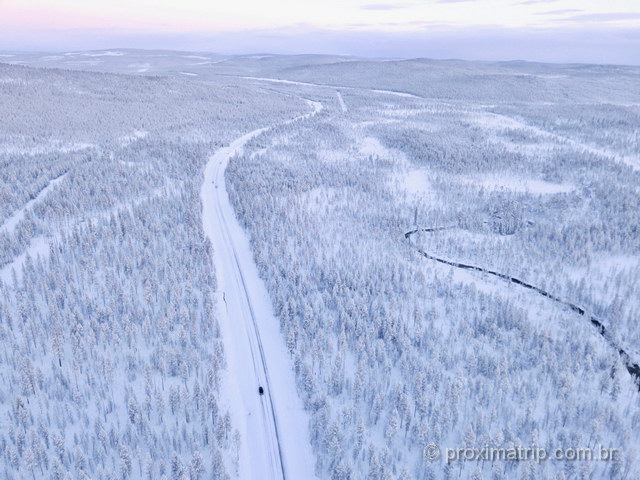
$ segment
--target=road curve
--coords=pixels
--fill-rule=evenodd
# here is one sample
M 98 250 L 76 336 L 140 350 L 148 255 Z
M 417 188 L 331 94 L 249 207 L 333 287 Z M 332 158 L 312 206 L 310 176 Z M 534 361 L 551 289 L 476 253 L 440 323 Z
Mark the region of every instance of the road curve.
M 242 152 L 246 143 L 270 128 L 260 128 L 236 139 L 227 147 L 221 148 L 212 155 L 207 163 L 201 193 L 203 230 L 212 244 L 217 281 L 217 301 L 218 315 L 227 363 L 227 370 L 223 388 L 234 425 L 240 431 L 239 478 L 248 480 L 289 479 L 315 479 L 313 454 L 311 449 L 307 415 L 297 394 L 294 375 L 265 286 L 259 277 L 248 240 L 237 220 L 225 187 L 224 173 L 230 158 Z M 288 124 L 316 114 L 323 108 L 320 103 L 307 101 L 313 108 L 313 112 L 280 124 Z M 264 395 L 257 394 L 259 386 L 264 387 Z

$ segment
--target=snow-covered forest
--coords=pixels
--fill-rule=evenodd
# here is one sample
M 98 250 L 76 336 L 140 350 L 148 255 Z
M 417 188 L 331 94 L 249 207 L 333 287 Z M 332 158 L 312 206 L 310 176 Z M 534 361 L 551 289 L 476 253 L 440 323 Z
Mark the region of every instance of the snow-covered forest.
M 629 365 L 640 364 L 640 68 L 419 60 L 384 62 L 325 56 L 229 56 L 124 50 L 86 54 L 5 56 L 0 67 L 0 410 L 0 473 L 4 478 L 187 479 L 247 478 L 253 406 L 237 401 L 234 385 L 247 385 L 234 328 L 242 311 L 230 289 L 230 276 L 207 227 L 206 188 L 217 195 L 226 189 L 232 209 L 249 240 L 247 256 L 232 225 L 227 234 L 245 292 L 266 377 L 279 392 L 266 391 L 284 477 L 296 458 L 295 442 L 309 444 L 316 478 L 338 480 L 487 479 L 640 479 L 640 391 Z M 615 448 L 614 461 L 455 461 L 425 456 L 428 444 L 442 449 L 468 447 Z M 220 166 L 223 183 L 205 182 L 207 170 Z M 304 421 L 306 439 L 291 434 Z M 292 395 L 280 392 L 290 373 Z M 486 272 L 519 279 L 535 290 Z M 597 317 L 606 336 L 589 320 Z M 269 295 L 259 296 L 262 281 Z
M 201 230 L 199 193 L 204 165 L 209 154 L 245 131 L 261 126 L 265 119 L 276 122 L 305 109 L 306 103 L 273 93 L 269 95 L 225 82 L 206 85 L 155 78 L 39 70 L 4 65 L 0 67 L 1 149 L 2 249 L 0 297 L 0 468 L 3 478 L 183 479 L 235 478 L 239 437 L 229 415 L 229 403 L 220 393 L 220 383 L 226 360 L 214 308 L 215 274 L 211 262 L 211 250 Z

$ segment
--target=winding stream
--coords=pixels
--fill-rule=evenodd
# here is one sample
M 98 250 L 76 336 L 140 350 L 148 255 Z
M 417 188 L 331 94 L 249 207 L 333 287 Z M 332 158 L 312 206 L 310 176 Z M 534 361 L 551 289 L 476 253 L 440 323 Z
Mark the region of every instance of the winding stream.
M 478 266 L 461 263 L 441 258 L 417 248 L 417 251 L 423 256 L 428 259 L 464 270 L 482 272 L 521 286 L 535 292 L 568 308 L 589 320 L 590 322 L 613 349 L 617 351 L 628 372 L 631 376 L 640 391 L 640 367 L 638 363 L 634 363 L 627 351 L 620 346 L 608 331 L 600 319 L 587 313 L 586 309 L 552 294 L 542 289 L 524 281 L 506 274 Z M 434 227 L 432 228 L 422 228 L 409 231 L 404 234 L 406 240 L 410 240 L 413 235 L 420 232 L 434 232 L 449 229 L 453 227 Z

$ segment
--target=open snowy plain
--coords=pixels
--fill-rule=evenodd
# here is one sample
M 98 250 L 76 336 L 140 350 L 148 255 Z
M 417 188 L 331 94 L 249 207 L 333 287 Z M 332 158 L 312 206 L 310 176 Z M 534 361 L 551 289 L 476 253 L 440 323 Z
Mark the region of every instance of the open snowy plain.
M 229 56 L 189 52 L 112 50 L 53 54 L 2 53 L 0 68 L 0 472 L 1 478 L 374 480 L 447 479 L 638 479 L 640 471 L 640 67 L 414 60 L 377 61 L 335 56 Z M 479 453 L 488 448 L 543 448 L 551 458 L 451 458 L 456 449 Z M 573 449 L 595 454 L 575 460 L 552 458 Z M 598 457 L 603 450 L 615 451 L 614 459 Z

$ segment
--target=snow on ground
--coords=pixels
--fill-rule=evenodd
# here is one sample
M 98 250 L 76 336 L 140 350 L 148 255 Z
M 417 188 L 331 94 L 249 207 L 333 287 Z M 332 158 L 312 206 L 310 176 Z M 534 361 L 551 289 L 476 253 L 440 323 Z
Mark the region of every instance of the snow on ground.
M 0 139 L 0 152 L 10 154 L 22 153 L 32 155 L 47 153 L 58 152 L 65 153 L 74 152 L 91 148 L 95 146 L 95 145 L 87 143 L 65 143 L 60 141 L 52 140 L 38 144 L 37 146 L 27 145 L 20 145 L 20 139 L 14 139 L 9 142 L 3 143 Z
M 610 302 L 620 291 L 624 291 L 618 283 L 622 282 L 625 287 L 633 287 L 631 282 L 636 281 L 638 277 L 637 272 L 640 272 L 640 255 L 626 255 L 600 254 L 594 258 L 588 266 L 584 267 L 570 267 L 566 269 L 566 273 L 573 282 L 585 281 L 592 291 L 591 294 L 596 300 L 606 304 Z M 636 298 L 637 306 L 640 307 L 640 298 Z
M 358 152 L 366 157 L 378 157 L 394 163 L 400 168 L 406 168 L 409 163 L 404 153 L 398 150 L 385 147 L 376 137 L 363 137 L 358 142 Z
M 429 177 L 426 171 L 415 169 L 404 173 L 398 173 L 392 177 L 392 181 L 398 185 L 400 189 L 413 196 L 420 196 L 433 193 Z
M 124 56 L 126 52 L 116 51 L 105 51 L 101 52 L 89 52 L 76 54 L 81 56 L 96 57 L 111 57 Z
M 121 144 L 125 146 L 134 142 L 137 140 L 147 137 L 149 132 L 145 130 L 138 130 L 136 129 L 129 135 L 122 137 L 121 142 Z
M 289 80 L 261 77 L 245 76 L 241 76 L 240 78 L 248 80 L 266 81 L 267 82 L 278 83 L 290 85 L 313 86 L 319 86 L 314 84 L 306 82 L 293 81 Z M 318 85 L 321 87 L 329 87 L 324 85 Z
M 442 276 L 449 276 L 453 282 L 472 287 L 482 293 L 499 297 L 514 304 L 523 307 L 532 325 L 537 325 L 548 337 L 558 339 L 563 338 L 565 329 L 562 324 L 575 329 L 575 322 L 582 327 L 586 324 L 582 318 L 554 301 L 542 296 L 537 293 L 523 287 L 485 273 L 465 270 L 430 260 L 426 260 L 425 265 L 442 272 Z M 486 240 L 487 234 L 466 231 L 459 229 L 452 229 L 434 233 L 422 233 L 418 235 L 438 235 L 453 238 L 462 239 L 468 244 L 479 243 Z M 471 257 L 465 258 L 458 255 L 452 257 L 448 255 L 435 252 L 424 246 L 419 236 L 414 238 L 417 246 L 440 258 L 450 261 L 479 265 L 486 268 L 493 267 Z M 501 242 L 511 242 L 509 238 L 491 235 Z
M 596 257 L 596 261 L 592 262 L 591 267 L 598 270 L 603 271 L 615 272 L 629 270 L 637 270 L 640 266 L 640 255 L 608 255 L 606 256 L 602 256 Z
M 416 95 L 404 92 L 376 89 L 372 89 L 371 91 L 384 94 L 391 95 L 408 98 L 418 99 L 422 98 Z
M 103 60 L 99 59 L 94 59 L 92 60 L 83 60 L 67 61 L 66 60 L 65 65 L 70 66 L 74 65 L 75 66 L 95 66 L 103 64 Z
M 143 73 L 148 72 L 152 65 L 149 63 L 143 62 L 141 63 L 134 63 L 127 65 L 128 68 L 133 69 L 138 73 Z
M 14 269 L 16 274 L 17 279 L 20 280 L 21 278 L 24 264 L 28 256 L 35 260 L 38 257 L 44 259 L 48 257 L 49 251 L 49 240 L 45 237 L 37 237 L 32 240 L 30 244 L 24 252 L 18 256 L 10 263 L 0 269 L 0 280 L 5 283 L 8 283 L 12 281 Z
M 66 173 L 50 181 L 48 185 L 38 193 L 38 195 L 26 203 L 23 207 L 18 210 L 0 226 L 0 232 L 5 232 L 9 233 L 13 232 L 19 223 L 25 217 L 25 212 L 33 206 L 37 202 L 43 199 L 56 185 L 62 181 L 67 174 Z
M 340 91 L 336 91 L 336 93 L 340 107 L 343 113 L 347 111 L 347 107 L 341 94 Z
M 194 65 L 199 65 L 216 64 L 223 63 L 228 61 L 231 59 L 220 59 L 222 60 L 210 61 L 206 61 L 193 64 Z
M 370 120 L 358 122 L 358 125 L 362 127 L 366 127 L 382 125 L 393 124 L 401 123 L 401 119 L 393 119 L 385 118 L 387 119 L 374 120 Z
M 385 108 L 380 110 L 381 114 L 395 117 L 404 120 L 409 118 L 413 121 L 418 120 L 410 117 L 422 116 L 430 114 L 448 112 L 452 109 L 442 104 L 429 105 L 421 104 L 419 107 L 411 108 L 404 108 L 403 106 L 393 105 L 386 106 Z M 437 131 L 442 129 L 442 126 L 436 123 L 428 124 L 421 122 L 420 124 L 420 128 L 427 131 Z
M 604 148 L 584 143 L 580 141 L 550 132 L 529 124 L 523 121 L 501 114 L 490 112 L 484 112 L 473 117 L 478 124 L 484 128 L 505 128 L 521 129 L 545 139 L 569 146 L 579 151 L 585 151 L 592 154 L 609 158 L 615 161 L 625 163 L 630 166 L 635 170 L 640 170 L 640 156 L 622 155 L 614 151 Z
M 178 72 L 182 75 L 187 76 L 198 76 L 198 74 L 190 72 Z
M 378 139 L 374 137 L 366 137 L 361 140 L 360 145 L 360 152 L 365 155 L 369 156 L 376 156 L 383 157 L 389 154 L 388 149 L 382 145 Z
M 239 224 L 226 192 L 224 172 L 230 158 L 242 152 L 244 144 L 267 129 L 258 129 L 237 139 L 228 147 L 219 149 L 210 159 L 206 167 L 201 193 L 203 208 L 203 228 L 213 247 L 218 289 L 217 301 L 218 313 L 228 364 L 224 386 L 235 425 L 241 433 L 240 478 L 245 479 L 289 478 L 310 480 L 314 478 L 314 457 L 310 442 L 309 419 L 297 394 L 291 359 L 287 353 L 266 287 L 259 276 L 248 238 Z M 314 109 L 312 115 L 321 110 L 323 106 L 317 102 L 307 101 Z M 265 387 L 265 394 L 261 397 L 257 391 L 259 386 Z
M 531 325 L 535 326 L 549 338 L 562 341 L 565 335 L 566 328 L 576 328 L 576 322 L 582 327 L 582 319 L 577 315 L 571 314 L 568 310 L 554 302 L 537 294 L 512 283 L 481 273 L 462 270 L 454 267 L 433 262 L 431 267 L 442 271 L 444 275 L 450 275 L 453 282 L 463 284 L 485 294 L 501 298 L 513 304 L 523 307 L 529 321 Z
M 549 194 L 568 193 L 575 190 L 575 186 L 570 184 L 558 183 L 553 183 L 541 180 L 520 178 L 504 175 L 496 175 L 485 174 L 472 177 L 463 176 L 459 177 L 464 183 L 473 184 L 492 190 L 498 190 L 503 189 L 516 192 L 526 192 L 536 194 Z
M 302 200 L 306 202 L 309 208 L 318 214 L 327 214 L 340 205 L 339 200 L 339 192 L 336 188 L 324 187 L 316 187 L 302 194 L 301 195 Z
M 264 81 L 269 82 L 293 85 L 318 87 L 319 88 L 339 88 L 345 90 L 367 91 L 386 95 L 390 95 L 408 98 L 419 99 L 423 99 L 416 95 L 404 92 L 360 87 L 354 87 L 341 85 L 323 84 L 318 84 L 307 82 L 279 79 L 265 77 L 241 76 L 239 78 L 250 80 Z

